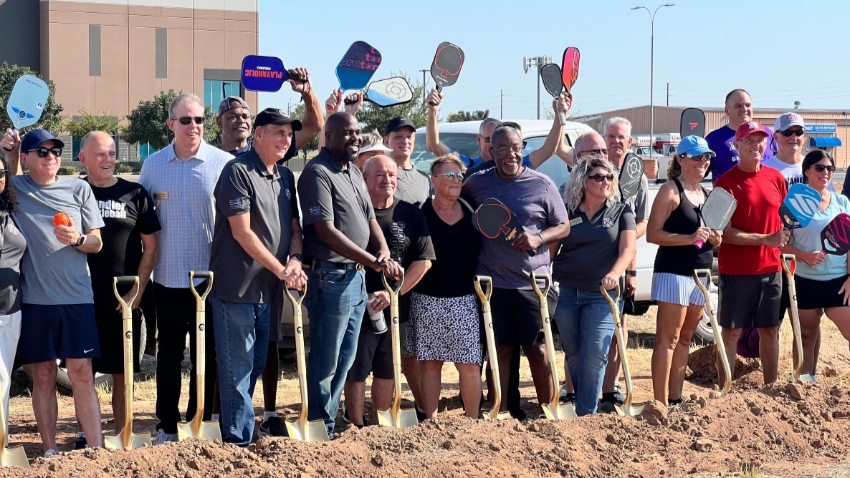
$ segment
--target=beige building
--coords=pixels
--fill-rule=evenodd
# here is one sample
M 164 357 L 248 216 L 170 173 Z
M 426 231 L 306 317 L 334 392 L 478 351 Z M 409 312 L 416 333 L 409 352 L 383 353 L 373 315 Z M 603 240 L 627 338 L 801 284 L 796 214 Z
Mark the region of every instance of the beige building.
M 74 115 L 83 110 L 92 113 L 104 113 L 123 118 L 142 101 L 149 100 L 161 92 L 170 90 L 193 92 L 214 108 L 222 98 L 231 94 L 244 95 L 252 109 L 257 109 L 257 94 L 243 91 L 239 82 L 242 58 L 258 51 L 258 0 L 0 0 L 0 60 L 28 66 L 56 84 L 56 100 L 64 106 L 64 114 Z
M 754 119 L 772 128 L 778 116 L 789 111 L 799 114 L 807 124 L 806 145 L 808 149 L 817 148 L 827 149 L 835 158 L 838 164 L 845 167 L 850 163 L 848 156 L 850 150 L 847 146 L 850 120 L 850 110 L 825 110 L 757 108 L 754 112 Z M 632 123 L 632 136 L 649 138 L 650 130 L 650 106 L 641 106 L 584 116 L 576 119 L 599 130 L 604 122 L 613 117 L 624 117 Z M 681 114 L 685 107 L 654 106 L 654 133 L 657 138 L 659 135 L 679 132 Z M 720 108 L 702 108 L 706 116 L 706 133 L 726 125 L 727 119 L 724 110 Z

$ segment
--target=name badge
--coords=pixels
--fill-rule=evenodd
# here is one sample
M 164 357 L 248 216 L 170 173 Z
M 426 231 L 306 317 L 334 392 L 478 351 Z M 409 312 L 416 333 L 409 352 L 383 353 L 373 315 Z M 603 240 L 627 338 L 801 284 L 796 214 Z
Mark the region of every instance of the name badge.
M 154 199 L 159 200 L 165 200 L 169 198 L 168 192 L 160 192 L 154 194 Z
M 582 218 L 578 217 L 580 218 L 576 218 L 569 221 L 570 226 L 574 226 L 582 223 Z

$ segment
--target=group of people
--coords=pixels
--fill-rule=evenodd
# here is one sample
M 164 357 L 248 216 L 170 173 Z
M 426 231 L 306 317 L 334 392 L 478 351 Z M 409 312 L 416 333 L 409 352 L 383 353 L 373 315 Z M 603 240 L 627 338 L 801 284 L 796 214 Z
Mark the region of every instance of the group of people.
M 22 138 L 9 129 L 0 142 L 6 154 L 0 178 L 0 376 L 4 401 L 8 404 L 10 371 L 15 358 L 34 367 L 33 409 L 47 457 L 56 454 L 56 359 L 65 359 L 73 386 L 80 431 L 75 447 L 102 446 L 100 408 L 93 380 L 94 372 L 114 374 L 113 404 L 116 432 L 123 423 L 123 356 L 120 308 L 111 288 L 113 276 L 138 275 L 138 290 L 118 289 L 132 301 L 134 328 L 141 325 L 139 306 L 145 290 L 152 290 L 156 310 L 158 444 L 177 440 L 181 371 L 188 333 L 193 366 L 186 420 L 196 411 L 194 294 L 211 287 L 207 306 L 205 419 L 219 420 L 225 442 L 245 447 L 253 440 L 255 421 L 252 398 L 256 381 L 262 377 L 265 407 L 259 435 L 283 436 L 286 432 L 275 408 L 285 288 L 304 290 L 310 321 L 310 350 L 306 362 L 310 420 L 322 420 L 331 438 L 344 392 L 343 419 L 362 428 L 393 403 L 392 335 L 386 332 L 391 298 L 380 276 L 403 281 L 400 293 L 402 367 L 421 420 L 437 414 L 443 363 L 456 364 L 466 416 L 480 416 L 483 353 L 480 308 L 472 285 L 476 274 L 493 278 L 493 320 L 502 396 L 501 410 L 525 420 L 519 397 L 519 350 L 528 358 L 539 403 L 548 403 L 561 385 L 551 382 L 539 303 L 531 281 L 532 273 L 551 274 L 560 286 L 547 297 L 566 357 L 561 399 L 573 403 L 578 415 L 595 414 L 600 404 L 621 404 L 613 320 L 605 294 L 621 287 L 627 298 L 636 290 L 636 240 L 644 234 L 659 247 L 651 296 L 659 303 L 658 332 L 652 363 L 655 398 L 673 405 L 680 403 L 688 343 L 704 306 L 690 273 L 711 264 L 712 249 L 720 246 L 721 321 L 727 353 L 732 359 L 742 327 L 758 328 L 766 381 L 776 380 L 782 296 L 779 249 L 799 257 L 798 280 L 806 372 L 815 373 L 821 308 L 850 340 L 848 267 L 846 257 L 820 255 L 817 229 L 850 205 L 829 187 L 835 161 L 819 150 L 802 157 L 802 119 L 791 112 L 778 118 L 774 134 L 752 120 L 752 102 L 744 90 L 734 90 L 727 99 L 728 126 L 703 138 L 684 137 L 650 214 L 645 175 L 634 197 L 622 198 L 616 182 L 631 142 L 631 124 L 624 118 L 608 119 L 601 133 L 584 133 L 570 147 L 557 116 L 568 112 L 573 98 L 565 93 L 552 101 L 556 119 L 542 148 L 528 153 L 519 125 L 488 118 L 479 127 L 480 158 L 459 154 L 440 142 L 437 117 L 443 93 L 431 90 L 425 141 L 436 157 L 425 175 L 411 165 L 416 125 L 406 117 L 394 117 L 383 132 L 363 133 L 356 116 L 364 98 L 356 92 L 343 105 L 343 93 L 335 90 L 325 103 L 326 119 L 305 69 L 297 69 L 288 81 L 307 106 L 302 122 L 273 107 L 253 115 L 242 97 L 226 97 L 217 108 L 223 143 L 217 148 L 204 142 L 204 104 L 195 94 L 180 94 L 169 107 L 167 124 L 175 140 L 145 160 L 138 185 L 113 176 L 117 151 L 111 135 L 94 131 L 81 139 L 79 159 L 88 171 L 83 179 L 57 177 L 64 143 L 45 130 L 32 130 Z M 807 228 L 783 232 L 777 211 L 786 191 L 786 182 L 806 182 L 823 195 L 821 211 Z M 730 227 L 721 232 L 702 228 L 697 211 L 707 195 L 699 183 L 708 172 L 739 201 Z M 508 241 L 483 239 L 473 224 L 473 210 L 488 199 L 498 199 L 516 215 L 522 230 Z M 558 155 L 573 172 L 563 190 L 534 168 Z M 284 164 L 318 134 L 321 148 L 297 178 Z M 776 169 L 762 163 L 771 133 L 777 145 Z M 366 380 L 371 375 L 372 417 L 365 417 Z M 189 279 L 189 271 L 212 271 L 213 280 Z M 54 225 L 53 216 L 62 211 L 71 223 Z

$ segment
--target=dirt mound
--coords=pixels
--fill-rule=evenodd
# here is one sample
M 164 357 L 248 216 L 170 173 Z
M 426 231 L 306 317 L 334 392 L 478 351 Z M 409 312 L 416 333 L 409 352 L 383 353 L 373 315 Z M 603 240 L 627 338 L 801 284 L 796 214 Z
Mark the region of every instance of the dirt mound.
M 531 476 L 552 475 L 589 477 L 681 475 L 691 473 L 718 473 L 746 471 L 765 463 L 761 470 L 782 475 L 802 473 L 801 462 L 817 466 L 840 465 L 850 450 L 850 395 L 837 386 L 778 384 L 747 391 L 754 383 L 738 384 L 731 394 L 710 400 L 711 391 L 691 395 L 691 401 L 671 410 L 656 402 L 639 418 L 600 415 L 559 422 L 541 420 L 523 423 L 511 420 L 495 423 L 448 414 L 404 430 L 371 427 L 344 431 L 337 440 L 326 443 L 303 443 L 287 439 L 262 439 L 248 449 L 194 440 L 127 452 L 100 449 L 64 453 L 48 460 L 36 459 L 28 471 L 0 469 L 0 476 L 56 477 L 117 475 L 176 477 L 253 476 L 258 477 L 351 476 Z
M 685 379 L 695 384 L 711 388 L 714 385 L 718 383 L 718 372 L 715 360 L 716 354 L 714 345 L 709 345 L 696 350 L 690 353 L 688 359 L 688 372 Z M 760 361 L 757 359 L 751 359 L 738 357 L 734 367 L 733 376 L 738 380 L 760 369 Z

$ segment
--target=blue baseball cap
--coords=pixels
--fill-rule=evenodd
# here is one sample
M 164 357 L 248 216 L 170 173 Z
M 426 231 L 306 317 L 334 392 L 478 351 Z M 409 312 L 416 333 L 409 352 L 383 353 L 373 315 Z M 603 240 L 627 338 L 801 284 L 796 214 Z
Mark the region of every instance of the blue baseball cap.
M 717 155 L 709 148 L 705 139 L 701 137 L 693 135 L 683 137 L 677 147 L 676 154 L 677 156 L 686 154 L 690 154 L 692 156 L 697 156 L 708 153 L 713 157 Z
M 53 140 L 58 148 L 64 148 L 64 143 L 47 131 L 41 128 L 32 130 L 25 135 L 21 143 L 21 152 L 25 153 L 41 147 L 45 142 Z

